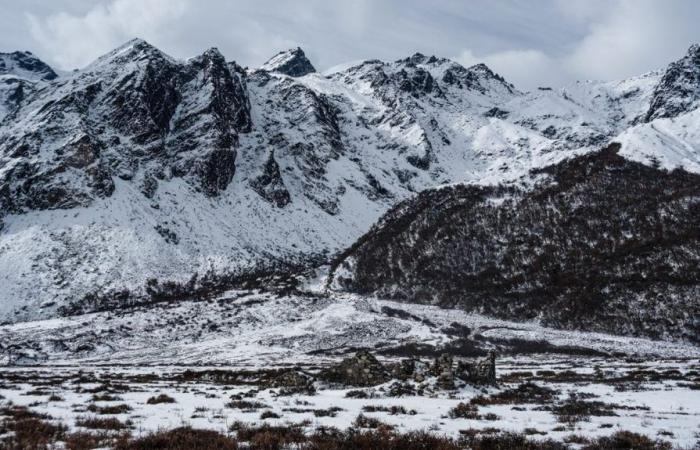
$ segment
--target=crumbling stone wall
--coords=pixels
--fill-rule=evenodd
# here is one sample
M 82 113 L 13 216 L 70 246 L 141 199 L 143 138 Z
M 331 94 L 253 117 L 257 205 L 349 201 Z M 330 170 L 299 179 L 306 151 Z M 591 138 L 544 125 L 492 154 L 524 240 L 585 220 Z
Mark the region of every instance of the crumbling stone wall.
M 466 382 L 476 384 L 496 384 L 495 353 L 491 352 L 485 357 L 472 362 L 464 360 L 458 361 L 456 373 L 456 376 Z
M 392 378 L 389 372 L 368 350 L 360 350 L 353 357 L 345 359 L 339 364 L 321 372 L 320 378 L 330 382 L 343 384 L 349 386 L 364 387 L 377 385 L 387 381 Z
M 460 359 L 455 363 L 455 359 L 452 355 L 445 353 L 436 358 L 431 365 L 414 358 L 405 359 L 385 366 L 381 363 L 367 350 L 360 350 L 354 356 L 346 359 L 334 366 L 321 372 L 319 378 L 329 382 L 358 387 L 374 386 L 393 379 L 404 381 L 412 379 L 417 382 L 423 382 L 427 376 L 436 376 L 436 387 L 443 389 L 450 390 L 456 387 L 455 383 L 457 379 L 470 384 L 496 384 L 495 353 L 491 352 L 487 357 L 475 360 Z

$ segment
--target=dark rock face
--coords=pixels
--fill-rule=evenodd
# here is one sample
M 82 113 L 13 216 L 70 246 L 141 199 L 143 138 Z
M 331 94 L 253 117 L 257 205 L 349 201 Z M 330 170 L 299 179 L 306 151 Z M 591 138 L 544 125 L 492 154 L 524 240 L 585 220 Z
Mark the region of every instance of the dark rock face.
M 271 151 L 266 163 L 263 168 L 263 173 L 256 178 L 250 181 L 251 187 L 265 200 L 279 208 L 282 208 L 291 202 L 291 197 L 289 192 L 286 188 L 280 172 L 279 166 L 274 157 L 274 151 Z
M 44 89 L 44 95 L 30 104 L 19 106 L 38 110 L 34 118 L 38 131 L 30 131 L 17 124 L 16 130 L 10 122 L 0 135 L 0 154 L 5 157 L 0 163 L 7 168 L 0 185 L 0 212 L 21 212 L 34 209 L 57 209 L 88 205 L 95 199 L 111 196 L 115 188 L 113 177 L 129 180 L 136 177 L 147 197 L 152 198 L 158 190 L 158 180 L 181 176 L 209 196 L 216 196 L 230 184 L 234 176 L 239 134 L 249 132 L 252 125 L 243 69 L 233 63 L 229 65 L 215 48 L 185 63 L 179 63 L 143 41 L 134 40 L 99 59 L 87 68 Z M 40 153 L 50 157 L 37 158 Z
M 306 56 L 302 49 L 297 47 L 297 48 L 281 52 L 276 55 L 263 65 L 264 70 L 281 73 L 293 77 L 300 77 L 317 71 Z
M 405 67 L 405 71 L 397 73 L 402 89 L 408 92 L 415 92 L 432 93 L 440 98 L 445 95 L 428 71 L 418 66 L 423 65 L 430 67 L 446 66 L 441 80 L 444 84 L 455 86 L 461 89 L 475 90 L 483 93 L 488 90 L 488 82 L 494 82 L 499 84 L 511 93 L 515 91 L 514 87 L 502 77 L 494 72 L 484 64 L 479 64 L 466 68 L 450 60 L 433 56 L 426 56 L 420 53 L 416 53 L 410 57 L 395 62 Z
M 619 145 L 615 144 L 599 152 L 571 159 L 537 172 L 547 179 L 528 192 L 512 187 L 456 186 L 423 192 L 414 199 L 401 203 L 381 219 L 375 227 L 333 263 L 334 283 L 349 291 L 374 294 L 387 298 L 461 308 L 513 320 L 539 319 L 548 326 L 646 336 L 685 339 L 697 342 L 700 335 L 700 306 L 697 301 L 700 290 L 700 176 L 680 170 L 667 172 L 626 160 L 618 155 Z
M 29 72 L 33 79 L 39 79 L 47 81 L 52 80 L 58 77 L 52 68 L 28 51 L 18 51 L 10 53 L 0 53 L 0 75 L 11 74 L 23 75 Z
M 700 99 L 700 44 L 691 46 L 686 56 L 668 67 L 661 80 L 655 89 L 648 112 L 644 118 L 646 122 L 659 118 L 673 118 L 685 112 Z
M 410 74 L 404 70 L 402 70 L 397 73 L 399 86 L 399 89 L 407 93 L 417 96 L 423 93 L 425 94 L 434 93 L 438 96 L 444 95 L 430 73 L 424 69 L 420 68 L 417 68 Z
M 263 137 L 268 147 L 274 150 L 274 155 L 269 156 L 261 174 L 257 174 L 250 183 L 259 195 L 281 207 L 289 203 L 285 192 L 293 183 L 302 187 L 299 193 L 315 203 L 330 215 L 337 214 L 340 194 L 329 182 L 327 176 L 327 167 L 333 160 L 337 160 L 344 152 L 338 111 L 329 98 L 322 94 L 318 94 L 307 87 L 288 78 L 274 84 L 270 83 L 270 75 L 263 71 L 257 71 L 249 79 L 250 83 L 260 86 L 271 85 L 267 93 L 268 100 L 277 106 L 277 113 L 268 118 L 269 122 L 260 124 L 262 130 L 266 133 Z M 278 166 L 279 159 L 287 162 L 287 167 L 291 166 L 296 170 L 284 171 L 284 181 Z M 278 130 L 289 130 L 282 133 Z
M 252 126 L 243 72 L 237 72 L 240 68 L 235 65 L 228 65 L 217 49 L 210 49 L 202 55 L 189 61 L 188 66 L 178 74 L 176 82 L 180 92 L 177 118 L 170 121 L 173 129 L 170 133 L 168 153 L 172 154 L 177 173 L 192 174 L 198 179 L 202 190 L 206 195 L 216 196 L 230 184 L 235 173 L 236 148 L 238 144 L 238 134 L 249 132 Z
M 492 117 L 502 119 L 504 119 L 508 117 L 510 113 L 497 107 L 494 107 L 489 110 L 485 113 L 484 114 L 485 117 Z

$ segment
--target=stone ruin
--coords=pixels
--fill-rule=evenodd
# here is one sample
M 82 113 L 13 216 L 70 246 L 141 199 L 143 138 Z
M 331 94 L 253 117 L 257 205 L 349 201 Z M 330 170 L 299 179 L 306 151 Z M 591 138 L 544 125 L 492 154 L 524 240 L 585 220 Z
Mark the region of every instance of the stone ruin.
M 278 395 L 307 394 L 311 395 L 316 392 L 313 384 L 315 380 L 312 376 L 298 370 L 291 369 L 280 374 L 270 380 L 267 387 L 279 388 Z
M 381 363 L 367 350 L 361 350 L 351 357 L 321 372 L 318 377 L 327 382 L 356 387 L 366 387 L 378 385 L 393 379 L 404 381 L 412 380 L 421 383 L 429 376 L 436 377 L 436 386 L 442 389 L 450 390 L 455 388 L 455 381 L 458 379 L 470 384 L 496 384 L 495 353 L 491 352 L 486 357 L 475 359 L 458 358 L 455 365 L 455 358 L 451 355 L 446 353 L 438 356 L 431 365 L 418 359 L 406 359 L 385 365 Z
M 383 365 L 367 350 L 360 350 L 352 357 L 346 359 L 330 368 L 325 370 L 320 373 L 320 378 L 331 383 L 337 383 L 357 387 L 365 387 L 378 385 L 390 380 L 391 376 L 390 371 Z
M 485 358 L 477 359 L 474 361 L 462 360 L 458 361 L 456 374 L 459 379 L 476 384 L 496 384 L 495 357 L 495 352 L 491 351 Z

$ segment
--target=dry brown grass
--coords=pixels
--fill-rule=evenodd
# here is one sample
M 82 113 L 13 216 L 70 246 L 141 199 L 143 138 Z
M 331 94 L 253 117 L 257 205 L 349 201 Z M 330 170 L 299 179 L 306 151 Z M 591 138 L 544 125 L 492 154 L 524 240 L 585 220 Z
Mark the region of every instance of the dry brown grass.
M 33 412 L 25 407 L 5 406 L 0 409 L 0 415 L 4 417 L 0 423 L 0 450 L 53 450 L 59 448 L 70 450 L 85 450 L 99 448 L 113 448 L 117 450 L 235 450 L 242 448 L 253 450 L 282 450 L 286 449 L 307 450 L 456 450 L 460 449 L 481 450 L 563 450 L 567 448 L 567 444 L 550 440 L 532 440 L 524 433 L 505 433 L 493 428 L 489 430 L 464 430 L 458 440 L 425 431 L 398 433 L 389 426 L 378 420 L 361 415 L 356 419 L 354 427 L 344 431 L 332 428 L 320 428 L 305 434 L 305 428 L 311 423 L 303 423 L 296 425 L 273 426 L 265 424 L 258 426 L 236 422 L 231 428 L 231 436 L 208 430 L 198 430 L 186 427 L 152 433 L 138 438 L 132 437 L 127 429 L 128 423 L 122 423 L 113 418 L 92 417 L 78 420 L 76 424 L 95 431 L 68 434 L 64 426 L 51 422 L 51 417 Z M 583 445 L 585 450 L 672 450 L 670 443 L 626 431 L 621 431 L 607 437 L 590 440 L 571 435 L 564 441 Z M 473 412 L 476 406 L 462 403 L 464 411 Z M 541 433 L 532 429 L 530 433 Z
M 418 411 L 412 410 L 414 409 L 408 410 L 402 406 L 398 405 L 388 406 L 390 407 L 379 405 L 365 405 L 362 409 L 363 412 L 371 413 L 376 412 L 385 412 L 391 415 L 416 415 Z
M 574 423 L 580 421 L 587 421 L 592 416 L 616 416 L 613 405 L 598 401 L 589 401 L 583 400 L 575 396 L 570 396 L 569 398 L 551 408 L 552 412 L 561 423 Z
M 116 434 L 111 431 L 92 431 L 90 432 L 80 431 L 67 435 L 64 439 L 65 446 L 67 450 L 91 450 L 99 448 L 112 448 L 127 442 L 130 438 L 130 434 L 126 432 Z
M 130 439 L 119 443 L 115 446 L 115 450 L 236 450 L 239 448 L 237 442 L 231 438 L 211 430 L 203 430 L 193 429 L 189 427 L 183 427 L 167 431 L 154 433 L 135 439 Z
M 496 394 L 487 397 L 483 396 L 478 396 L 471 399 L 470 404 L 485 406 L 490 405 L 515 404 L 534 403 L 541 404 L 548 403 L 554 400 L 559 393 L 555 390 L 535 384 L 530 382 L 526 382 L 515 388 L 505 390 Z
M 149 398 L 146 403 L 149 404 L 157 404 L 172 403 L 176 403 L 176 400 L 172 397 L 165 394 L 159 394 L 158 396 L 154 396 Z
M 104 406 L 100 406 L 93 404 L 87 406 L 87 411 L 98 414 L 103 415 L 109 415 L 124 414 L 131 411 L 132 409 L 128 404 L 124 404 Z
M 40 450 L 46 449 L 65 435 L 66 427 L 60 424 L 49 423 L 50 417 L 46 415 L 33 412 L 25 407 L 17 406 L 7 406 L 0 409 L 0 415 L 5 416 L 0 425 L 0 434 L 7 434 L 7 436 L 0 441 L 0 448 L 4 450 L 21 450 L 26 449 L 31 450 L 35 449 Z
M 371 429 L 385 432 L 389 432 L 395 428 L 391 425 L 387 424 L 376 418 L 370 417 L 369 417 L 362 414 L 358 415 L 353 423 L 353 427 L 360 428 Z
M 583 450 L 670 450 L 673 448 L 671 444 L 665 441 L 649 439 L 649 437 L 627 431 L 619 431 L 608 437 L 603 437 L 598 439 L 589 445 L 583 447 Z
M 470 419 L 480 419 L 481 417 L 478 413 L 478 406 L 461 402 L 457 405 L 448 412 L 449 417 L 453 419 L 459 418 Z
M 107 430 L 122 430 L 129 429 L 132 425 L 128 422 L 122 422 L 115 418 L 111 417 L 107 418 L 99 417 L 85 417 L 76 419 L 76 426 L 92 429 Z
M 225 404 L 226 407 L 234 409 L 239 409 L 245 411 L 254 411 L 269 407 L 266 404 L 258 401 L 250 400 L 234 400 Z
M 120 401 L 123 399 L 119 396 L 107 393 L 103 393 L 101 394 L 94 394 L 92 397 L 92 401 L 96 401 L 94 402 L 100 401 L 107 402 Z

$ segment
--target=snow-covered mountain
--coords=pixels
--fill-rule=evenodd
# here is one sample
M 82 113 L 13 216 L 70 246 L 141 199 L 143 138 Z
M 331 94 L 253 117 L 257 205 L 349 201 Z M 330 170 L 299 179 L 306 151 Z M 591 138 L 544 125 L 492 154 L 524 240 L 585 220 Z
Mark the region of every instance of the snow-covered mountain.
M 0 53 L 0 121 L 10 111 L 18 107 L 33 90 L 35 85 L 41 81 L 47 81 L 55 79 L 58 75 L 46 64 L 29 52 L 18 52 L 9 53 Z
M 246 273 L 321 260 L 355 242 L 389 207 L 426 189 L 448 183 L 531 185 L 533 170 L 598 149 L 614 139 L 623 143 L 620 155 L 652 165 L 700 172 L 700 141 L 697 105 L 698 47 L 665 70 L 618 82 L 582 82 L 560 89 L 522 92 L 482 64 L 467 68 L 447 59 L 418 54 L 393 62 L 367 61 L 326 76 L 318 73 L 300 48 L 280 53 L 259 69 L 245 69 L 227 60 L 214 48 L 186 61 L 175 60 L 142 40 L 132 40 L 79 71 L 57 77 L 43 62 L 24 63 L 31 55 L 3 55 L 0 70 L 0 319 L 10 321 L 52 317 L 68 310 L 99 309 L 101 302 L 125 302 L 169 291 L 193 292 L 215 279 L 231 279 Z

